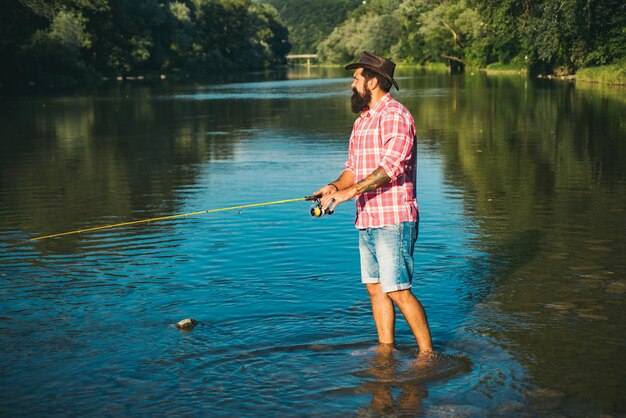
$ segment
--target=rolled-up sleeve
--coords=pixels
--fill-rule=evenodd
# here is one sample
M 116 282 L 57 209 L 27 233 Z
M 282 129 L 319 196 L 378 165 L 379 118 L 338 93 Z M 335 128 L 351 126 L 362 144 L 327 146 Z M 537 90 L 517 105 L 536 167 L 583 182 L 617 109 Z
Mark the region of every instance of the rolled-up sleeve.
M 414 128 L 411 122 L 397 112 L 389 112 L 382 118 L 380 127 L 382 135 L 384 149 L 384 153 L 379 166 L 383 168 L 392 181 L 395 181 L 400 175 L 404 173 L 406 166 L 411 162 L 415 136 Z

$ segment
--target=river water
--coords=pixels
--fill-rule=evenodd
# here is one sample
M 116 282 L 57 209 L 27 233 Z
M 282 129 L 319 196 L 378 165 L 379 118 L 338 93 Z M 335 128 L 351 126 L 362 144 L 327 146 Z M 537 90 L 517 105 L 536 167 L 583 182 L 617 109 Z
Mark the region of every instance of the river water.
M 389 357 L 375 353 L 376 336 L 367 295 L 360 281 L 353 203 L 341 204 L 334 215 L 314 220 L 305 201 L 207 214 L 36 241 L 29 240 L 42 235 L 159 216 L 302 197 L 337 177 L 343 166 L 354 116 L 349 108 L 351 73 L 324 68 L 264 74 L 218 83 L 118 83 L 87 91 L 0 96 L 0 415 L 7 416 L 455 416 L 623 416 L 626 412 L 626 243 L 626 91 L 505 76 L 466 75 L 462 77 L 399 68 L 400 91 L 393 94 L 414 113 L 418 136 L 418 191 L 421 220 L 413 291 L 425 305 L 439 358 L 425 364 L 415 362 L 416 343 L 400 315 L 396 331 L 398 351 Z M 199 320 L 192 332 L 178 332 L 174 323 L 189 317 Z

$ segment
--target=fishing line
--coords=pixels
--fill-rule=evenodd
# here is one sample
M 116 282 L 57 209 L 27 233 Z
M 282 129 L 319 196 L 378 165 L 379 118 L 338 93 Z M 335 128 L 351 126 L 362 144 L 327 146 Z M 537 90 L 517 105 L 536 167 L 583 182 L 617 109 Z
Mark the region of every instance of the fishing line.
M 310 196 L 301 198 L 274 201 L 242 205 L 213 209 L 192 212 L 145 219 L 113 224 L 99 226 L 48 235 L 31 238 L 31 241 L 36 241 L 51 238 L 101 230 L 146 223 L 172 219 L 198 215 L 202 214 L 219 212 L 223 211 L 238 210 L 249 208 L 267 206 L 307 200 L 311 200 Z

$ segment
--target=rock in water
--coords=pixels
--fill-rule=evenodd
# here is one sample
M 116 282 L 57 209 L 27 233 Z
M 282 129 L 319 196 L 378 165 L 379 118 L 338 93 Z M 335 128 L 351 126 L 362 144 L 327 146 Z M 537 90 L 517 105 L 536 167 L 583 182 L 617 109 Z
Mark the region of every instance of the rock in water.
M 191 331 L 197 324 L 197 320 L 191 318 L 187 318 L 182 320 L 177 323 L 176 324 L 177 329 L 181 330 L 182 331 Z

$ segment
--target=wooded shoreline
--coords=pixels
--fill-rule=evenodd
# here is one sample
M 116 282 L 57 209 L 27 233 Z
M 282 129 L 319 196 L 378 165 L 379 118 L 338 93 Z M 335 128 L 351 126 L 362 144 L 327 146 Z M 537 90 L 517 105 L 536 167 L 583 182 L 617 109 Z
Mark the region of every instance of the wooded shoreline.
M 7 83 L 0 80 L 0 91 L 26 91 L 34 89 L 52 90 L 70 88 L 92 87 L 115 83 L 147 83 L 151 84 L 163 82 L 176 83 L 194 81 L 208 81 L 218 83 L 238 82 L 241 78 L 245 79 L 249 71 L 234 72 L 229 78 L 215 78 L 216 74 L 208 74 L 203 77 L 198 75 L 191 77 L 187 75 L 175 73 L 171 74 L 149 73 L 138 75 L 126 75 L 93 77 L 86 80 L 58 79 L 44 79 L 40 82 L 19 80 L 14 83 Z M 510 76 L 515 75 L 540 79 L 556 80 L 610 86 L 621 88 L 626 88 L 626 67 L 613 65 L 607 66 L 593 67 L 579 71 L 577 74 L 567 75 L 542 74 L 532 75 L 524 68 L 513 69 L 509 68 L 467 68 L 466 72 L 471 74 L 478 72 L 491 76 Z M 421 65 L 398 63 L 397 68 L 418 68 L 429 71 L 449 73 L 449 69 L 442 63 Z M 332 63 L 313 64 L 313 67 L 327 67 L 331 68 L 342 67 Z M 266 69 L 268 71 L 287 71 L 286 66 Z M 303 64 L 293 64 L 298 67 Z
M 613 85 L 626 85 L 626 3 L 621 0 L 538 0 L 533 2 L 508 0 L 451 0 L 443 2 L 419 0 L 204 0 L 15 0 L 0 3 L 0 61 L 11 65 L 0 66 L 0 86 L 43 84 L 59 86 L 99 83 L 103 78 L 128 80 L 162 74 L 169 79 L 183 78 L 200 79 L 210 75 L 272 70 L 286 66 L 288 53 L 315 55 L 322 62 L 337 66 L 351 62 L 365 49 L 407 65 L 446 66 L 450 72 L 481 71 L 491 74 L 526 72 L 533 77 L 571 79 Z

